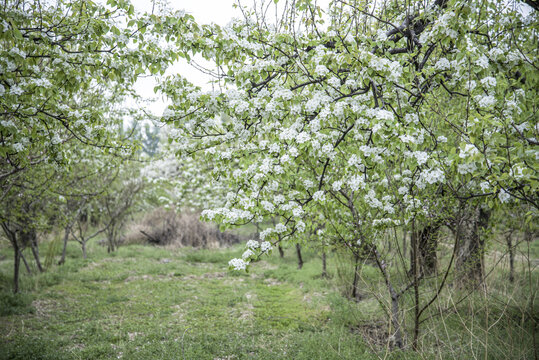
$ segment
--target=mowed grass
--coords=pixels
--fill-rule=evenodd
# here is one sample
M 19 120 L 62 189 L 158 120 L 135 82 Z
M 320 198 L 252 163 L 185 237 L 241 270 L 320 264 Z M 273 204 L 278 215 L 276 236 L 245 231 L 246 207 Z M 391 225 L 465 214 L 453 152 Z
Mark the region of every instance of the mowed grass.
M 508 284 L 506 267 L 500 266 L 489 278 L 488 293 L 459 291 L 450 284 L 441 292 L 439 301 L 425 312 L 419 338 L 421 351 L 415 352 L 409 349 L 413 327 L 413 294 L 410 290 L 401 300 L 402 318 L 406 341 L 406 350 L 391 350 L 386 313 L 389 305 L 386 287 L 376 268 L 364 263 L 360 270 L 360 302 L 353 301 L 343 296 L 349 290 L 354 265 L 351 259 L 339 253 L 328 254 L 329 278 L 321 277 L 322 267 L 320 255 L 303 250 L 304 266 L 298 271 L 295 249 L 289 248 L 281 259 L 277 252 L 252 265 L 248 273 L 229 271 L 227 263 L 231 258 L 241 256 L 243 245 L 225 249 L 199 250 L 189 248 L 171 249 L 137 245 L 125 246 L 110 255 L 96 243 L 90 243 L 88 260 L 83 260 L 76 244 L 69 244 L 67 262 L 61 266 L 51 265 L 44 274 L 30 275 L 21 267 L 21 294 L 11 294 L 12 250 L 3 243 L 0 247 L 0 359 L 409 359 L 533 359 L 533 344 L 537 315 L 534 299 L 539 279 L 536 272 L 526 272 L 525 262 L 519 259 L 515 284 Z M 437 286 L 425 284 L 420 295 L 423 305 L 430 299 Z M 402 287 L 406 282 L 396 271 L 391 278 Z M 537 241 L 531 247 L 533 263 L 537 263 Z M 499 251 L 495 248 L 487 258 L 490 265 Z M 446 266 L 447 258 L 442 251 L 441 269 Z M 48 253 L 45 242 L 42 253 Z
M 342 359 L 375 358 L 361 337 L 335 317 L 331 299 L 340 298 L 328 281 L 320 277 L 321 264 L 315 255 L 307 254 L 305 267 L 298 272 L 293 251 L 289 250 L 284 260 L 275 256 L 254 265 L 249 273 L 227 271 L 227 261 L 243 251 L 240 247 L 222 250 L 166 249 L 144 246 L 125 246 L 112 255 L 97 246 L 92 247 L 88 260 L 80 259 L 77 247 L 72 244 L 66 264 L 49 268 L 45 274 L 28 276 L 22 268 L 22 295 L 10 295 L 12 265 L 10 249 L 3 249 L 4 260 L 0 262 L 2 308 L 0 312 L 0 359 L 282 359 Z

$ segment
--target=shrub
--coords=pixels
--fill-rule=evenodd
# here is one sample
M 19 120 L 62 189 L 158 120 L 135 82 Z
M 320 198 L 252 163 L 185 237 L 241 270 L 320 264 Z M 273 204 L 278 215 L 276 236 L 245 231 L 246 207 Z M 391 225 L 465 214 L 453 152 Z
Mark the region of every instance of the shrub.
M 193 213 L 183 213 L 179 214 L 172 210 L 166 210 L 162 208 L 158 208 L 145 215 L 140 222 L 131 224 L 123 241 L 124 244 L 144 244 L 148 243 L 161 246 L 187 246 L 207 248 L 217 248 L 224 245 L 230 245 L 239 242 L 239 237 L 231 232 L 221 232 L 215 225 L 202 222 L 199 219 L 199 214 Z

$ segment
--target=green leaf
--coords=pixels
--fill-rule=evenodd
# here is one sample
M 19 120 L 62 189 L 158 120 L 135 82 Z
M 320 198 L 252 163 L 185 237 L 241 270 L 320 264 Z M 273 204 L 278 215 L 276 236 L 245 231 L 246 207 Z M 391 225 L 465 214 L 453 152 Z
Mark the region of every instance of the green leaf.
M 12 31 L 15 37 L 16 38 L 20 40 L 24 39 L 21 33 L 15 24 L 13 20 L 10 20 L 11 25 L 12 27 Z

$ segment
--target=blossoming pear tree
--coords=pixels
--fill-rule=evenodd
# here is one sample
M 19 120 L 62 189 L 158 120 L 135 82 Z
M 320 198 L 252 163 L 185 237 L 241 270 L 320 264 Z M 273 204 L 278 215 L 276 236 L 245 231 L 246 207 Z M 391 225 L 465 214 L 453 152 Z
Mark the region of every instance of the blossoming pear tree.
M 107 113 L 102 106 L 94 106 L 95 99 L 105 96 L 118 98 L 134 94 L 133 85 L 140 75 L 162 73 L 170 61 L 178 56 L 170 49 L 159 44 L 160 39 L 169 36 L 162 32 L 165 22 L 177 23 L 177 19 L 165 14 L 137 14 L 132 4 L 128 1 L 109 0 L 106 5 L 87 1 L 67 1 L 43 2 L 30 0 L 18 1 L 9 0 L 0 9 L 0 131 L 2 135 L 0 146 L 1 171 L 0 182 L 18 172 L 43 161 L 68 161 L 69 157 L 64 151 L 62 145 L 72 140 L 106 149 L 110 152 L 125 153 L 128 147 L 108 131 Z M 183 24 L 176 24 L 177 28 L 182 28 Z
M 61 206 L 53 206 L 51 212 L 39 209 L 38 204 L 47 204 L 43 199 L 56 198 L 77 174 L 71 172 L 81 170 L 90 174 L 97 169 L 74 162 L 81 160 L 79 155 L 87 146 L 95 148 L 86 154 L 111 164 L 115 163 L 108 155 L 124 158 L 132 156 L 136 147 L 122 131 L 124 118 L 133 116 L 123 104 L 126 97 L 135 96 L 133 86 L 139 75 L 162 73 L 167 65 L 177 57 L 176 53 L 160 44 L 161 39 L 171 37 L 163 30 L 168 26 L 173 26 L 178 30 L 189 25 L 188 16 L 183 23 L 169 13 L 137 14 L 129 1 L 109 0 L 106 4 L 89 1 L 65 1 L 45 2 L 28 0 L 18 1 L 4 1 L 0 9 L 0 141 L 0 224 L 15 249 L 15 273 L 14 290 L 18 291 L 17 282 L 20 243 L 29 231 L 34 232 L 44 227 L 52 219 L 62 218 L 55 211 L 66 210 Z
M 468 255 L 481 252 L 484 241 L 479 239 L 476 229 L 488 226 L 490 208 L 502 208 L 507 201 L 523 201 L 534 207 L 528 216 L 537 218 L 537 94 L 538 84 L 536 35 L 537 11 L 528 7 L 521 11 L 519 2 L 437 0 L 406 5 L 391 1 L 382 6 L 366 1 L 333 0 L 325 11 L 313 1 L 303 0 L 285 4 L 277 20 L 266 18 L 263 12 L 241 7 L 245 18 L 232 21 L 228 26 L 204 25 L 193 31 L 175 34 L 182 57 L 202 56 L 216 65 L 216 91 L 203 91 L 179 75 L 168 78 L 159 87 L 173 101 L 163 121 L 178 128 L 174 137 L 183 155 L 215 162 L 215 174 L 230 190 L 224 206 L 206 210 L 203 217 L 230 226 L 276 217 L 282 221 L 260 233 L 260 243 L 249 242 L 243 258 L 230 260 L 230 267 L 240 270 L 273 247 L 278 239 L 300 237 L 312 219 L 322 213 L 327 220 L 324 236 L 338 240 L 332 243 L 358 252 L 367 245 L 385 279 L 391 299 L 391 319 L 396 346 L 404 345 L 399 324 L 399 296 L 411 286 L 407 284 L 401 292 L 392 282 L 377 240 L 383 230 L 398 227 L 418 232 L 417 223 L 456 223 L 460 233 L 471 232 L 459 250 Z M 436 296 L 423 307 L 416 301 L 415 346 L 420 315 Z M 415 265 L 413 283 L 416 293 L 420 275 Z M 461 258 L 462 266 L 478 261 L 471 256 Z M 418 259 L 418 240 L 413 236 L 414 259 Z

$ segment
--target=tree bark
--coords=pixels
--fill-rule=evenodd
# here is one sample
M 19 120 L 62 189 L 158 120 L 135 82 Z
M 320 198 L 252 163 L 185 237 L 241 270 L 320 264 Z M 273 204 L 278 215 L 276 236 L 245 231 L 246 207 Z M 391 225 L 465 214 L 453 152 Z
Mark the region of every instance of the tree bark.
M 462 220 L 460 226 L 461 226 L 460 237 L 458 243 L 456 267 L 459 273 L 460 285 L 467 285 L 476 286 L 481 284 L 484 276 L 484 249 L 485 241 L 482 233 L 487 228 L 489 219 L 491 214 L 491 210 L 484 210 L 478 206 L 473 208 L 466 214 L 467 218 Z
M 110 253 L 115 251 L 115 226 L 116 224 L 114 222 L 110 224 L 110 227 L 108 232 L 107 230 L 108 245 L 107 252 Z
M 359 276 L 358 272 L 359 268 L 359 254 L 355 254 L 354 259 L 355 259 L 354 270 L 354 274 L 352 286 L 352 298 L 357 301 L 361 300 L 360 299 L 360 295 L 358 291 L 358 285 Z
M 325 250 L 322 254 L 322 277 L 327 277 L 327 263 L 326 254 Z
M 32 253 L 34 257 L 38 270 L 41 274 L 44 270 L 41 264 L 37 239 L 37 235 L 35 231 L 36 230 L 31 230 L 28 235 Z
M 19 292 L 19 283 L 20 263 L 20 251 L 18 246 L 15 241 L 13 245 L 14 245 L 14 270 L 13 287 L 13 291 L 15 294 Z
M 303 263 L 301 252 L 301 248 L 299 244 L 296 244 L 296 250 L 298 258 L 298 269 L 302 269 Z
M 512 284 L 514 281 L 514 248 L 512 242 L 512 231 L 511 231 L 506 234 L 506 243 L 508 248 L 509 256 L 509 263 L 510 267 L 509 280 Z
M 429 224 L 417 233 L 418 240 L 418 257 L 419 269 L 418 267 L 419 274 L 426 275 L 432 275 L 436 273 L 437 269 L 437 256 L 436 249 L 437 251 L 439 225 L 435 224 Z
M 403 252 L 404 256 L 406 256 L 407 248 L 407 232 L 405 229 L 403 232 Z
M 83 259 L 87 259 L 86 246 L 86 242 L 84 239 L 83 242 L 81 244 L 82 251 L 83 257 Z
M 69 234 L 71 230 L 69 226 L 67 226 L 64 228 L 64 232 L 63 245 L 62 254 L 60 259 L 58 263 L 58 265 L 61 265 L 65 263 L 66 255 L 66 250 L 69 237 Z
M 32 270 L 31 269 L 22 252 L 22 250 L 19 250 L 19 254 L 21 259 L 22 259 L 28 274 L 30 275 L 32 274 Z
M 19 293 L 19 285 L 20 263 L 21 250 L 18 243 L 16 234 L 16 230 L 10 229 L 10 227 L 7 223 L 3 222 L 1 224 L 3 231 L 11 243 L 13 247 L 14 251 L 14 264 L 13 287 L 13 293 Z
M 375 257 L 376 263 L 383 277 L 388 291 L 390 295 L 391 301 L 391 313 L 390 320 L 393 330 L 392 336 L 394 340 L 394 344 L 400 349 L 402 349 L 404 345 L 403 341 L 402 332 L 399 320 L 399 294 L 397 293 L 390 280 L 389 275 L 386 270 L 386 265 L 384 261 L 381 257 L 376 248 L 373 249 Z
M 281 258 L 284 258 L 284 251 L 280 244 L 278 246 L 279 253 Z

